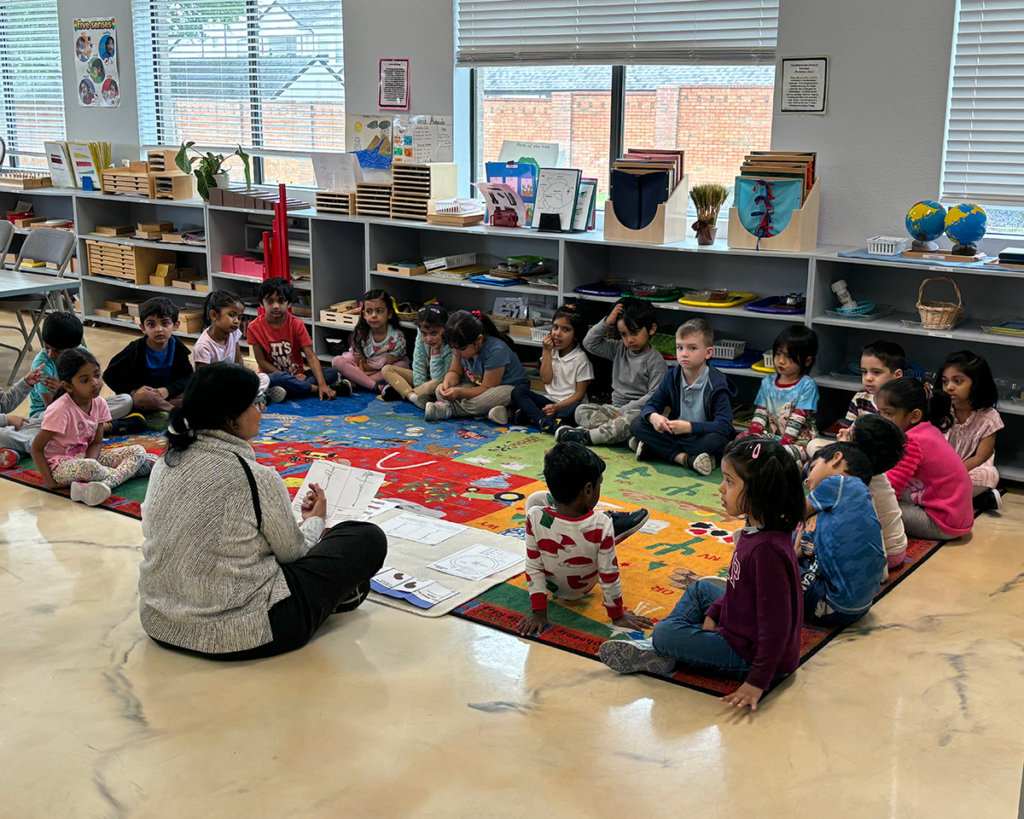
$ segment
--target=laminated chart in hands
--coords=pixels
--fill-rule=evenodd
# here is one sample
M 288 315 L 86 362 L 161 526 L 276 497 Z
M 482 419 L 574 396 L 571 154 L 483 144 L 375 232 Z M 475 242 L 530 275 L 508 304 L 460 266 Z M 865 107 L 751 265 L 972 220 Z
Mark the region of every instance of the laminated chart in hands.
M 328 461 L 314 461 L 292 503 L 293 514 L 298 522 L 302 522 L 302 505 L 310 490 L 311 484 L 318 484 L 325 493 L 327 504 L 326 526 L 332 526 L 343 521 L 361 519 L 383 482 L 384 473 L 356 468 Z

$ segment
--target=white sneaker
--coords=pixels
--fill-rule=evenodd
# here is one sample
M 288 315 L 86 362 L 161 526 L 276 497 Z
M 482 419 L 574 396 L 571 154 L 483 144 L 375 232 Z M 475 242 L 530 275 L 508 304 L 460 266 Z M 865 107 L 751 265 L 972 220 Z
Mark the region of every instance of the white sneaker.
M 676 659 L 661 654 L 655 650 L 650 640 L 639 641 L 629 640 L 607 640 L 599 646 L 599 659 L 610 668 L 620 674 L 632 673 L 642 671 L 654 674 L 667 675 L 675 671 Z
M 93 507 L 103 504 L 111 495 L 111 488 L 100 482 L 90 482 L 88 483 L 76 482 L 71 485 L 71 500 Z
M 724 590 L 727 588 L 728 584 L 727 578 L 724 578 L 716 576 L 706 576 L 699 578 L 699 579 L 712 584 Z
M 634 437 L 630 437 L 628 441 L 628 448 L 634 452 L 638 450 L 639 443 L 638 439 Z
M 452 417 L 452 406 L 450 402 L 446 401 L 434 401 L 426 404 L 425 409 L 425 420 L 433 422 L 448 419 Z
M 689 465 L 692 470 L 703 476 L 710 475 L 714 470 L 716 466 L 716 462 L 714 457 L 708 453 L 701 453 L 694 457 L 689 458 Z
M 508 415 L 508 409 L 504 406 L 495 406 L 487 413 L 487 418 L 496 425 L 503 426 L 507 425 L 509 420 Z

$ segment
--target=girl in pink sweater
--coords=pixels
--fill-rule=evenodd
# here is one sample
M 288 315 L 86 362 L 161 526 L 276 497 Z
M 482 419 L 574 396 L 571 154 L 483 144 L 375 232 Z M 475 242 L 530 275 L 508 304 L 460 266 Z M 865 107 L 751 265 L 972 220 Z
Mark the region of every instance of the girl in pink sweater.
M 886 383 L 878 391 L 876 401 L 880 414 L 895 423 L 907 436 L 904 458 L 886 474 L 899 501 L 905 531 L 908 536 L 933 540 L 947 540 L 967 534 L 973 526 L 972 484 L 964 463 L 947 441 L 940 430 L 929 421 L 929 403 L 924 385 L 913 378 L 899 378 Z

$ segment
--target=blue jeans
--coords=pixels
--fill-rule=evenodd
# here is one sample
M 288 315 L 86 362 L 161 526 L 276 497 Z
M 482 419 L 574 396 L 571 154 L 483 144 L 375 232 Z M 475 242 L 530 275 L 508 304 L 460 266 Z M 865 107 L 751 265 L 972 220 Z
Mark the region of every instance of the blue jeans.
M 303 397 L 312 395 L 313 387 L 316 383 L 311 370 L 305 370 L 306 380 L 301 380 L 290 374 L 282 371 L 277 371 L 269 374 L 270 386 L 282 386 L 290 396 Z M 340 376 L 337 370 L 331 367 L 327 367 L 322 369 L 325 383 L 329 386 L 339 380 Z
M 653 647 L 660 653 L 674 658 L 680 662 L 706 669 L 716 674 L 737 679 L 742 678 L 749 670 L 749 666 L 718 632 L 703 630 L 703 622 L 707 611 L 713 603 L 724 595 L 725 591 L 713 583 L 699 579 L 687 589 L 669 616 L 657 623 L 652 634 Z
M 514 389 L 512 395 L 513 403 L 526 414 L 534 425 L 541 426 L 545 422 L 552 423 L 556 420 L 566 421 L 575 426 L 574 418 L 576 409 L 582 402 L 575 402 L 560 410 L 553 416 L 547 416 L 541 409 L 546 406 L 556 402 L 545 396 L 534 392 L 527 386 L 519 386 Z
M 827 591 L 825 583 L 822 577 L 819 573 L 817 560 L 811 557 L 800 560 L 801 581 L 803 588 L 805 619 L 815 624 L 827 627 L 841 627 L 849 625 L 857 621 L 867 613 L 868 609 L 858 613 L 846 613 L 835 610 L 827 601 L 826 597 Z

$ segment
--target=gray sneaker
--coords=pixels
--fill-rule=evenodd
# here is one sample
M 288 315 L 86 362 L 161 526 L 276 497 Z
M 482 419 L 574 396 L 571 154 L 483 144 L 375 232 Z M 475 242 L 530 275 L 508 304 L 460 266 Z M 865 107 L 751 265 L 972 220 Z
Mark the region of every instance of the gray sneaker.
M 715 457 L 707 453 L 701 453 L 694 457 L 689 458 L 689 465 L 692 470 L 703 476 L 710 475 L 714 470 L 716 466 Z
M 507 425 L 509 420 L 507 407 L 503 406 L 495 406 L 487 414 L 487 418 L 493 423 L 500 426 L 504 426 Z
M 108 499 L 112 493 L 110 488 L 104 484 L 99 482 L 92 482 L 86 483 L 80 482 L 76 482 L 71 484 L 71 490 L 70 494 L 73 501 L 82 503 L 88 506 L 94 507 L 100 505 Z
M 673 673 L 677 662 L 672 658 L 661 654 L 655 650 L 650 640 L 639 641 L 629 640 L 606 640 L 599 648 L 598 656 L 601 661 L 614 671 L 621 674 L 633 673 L 641 671 L 664 676 Z
M 445 420 L 452 417 L 452 406 L 450 402 L 446 401 L 435 401 L 427 403 L 425 410 L 425 420 L 432 422 Z
M 556 442 L 565 443 L 575 442 L 589 447 L 592 443 L 589 430 L 577 427 L 573 427 L 562 425 L 555 430 L 554 437 Z
M 271 386 L 266 391 L 267 404 L 276 404 L 283 403 L 287 398 L 287 392 L 282 386 Z
M 712 584 L 726 591 L 728 584 L 728 579 L 716 576 L 705 576 L 698 579 Z

